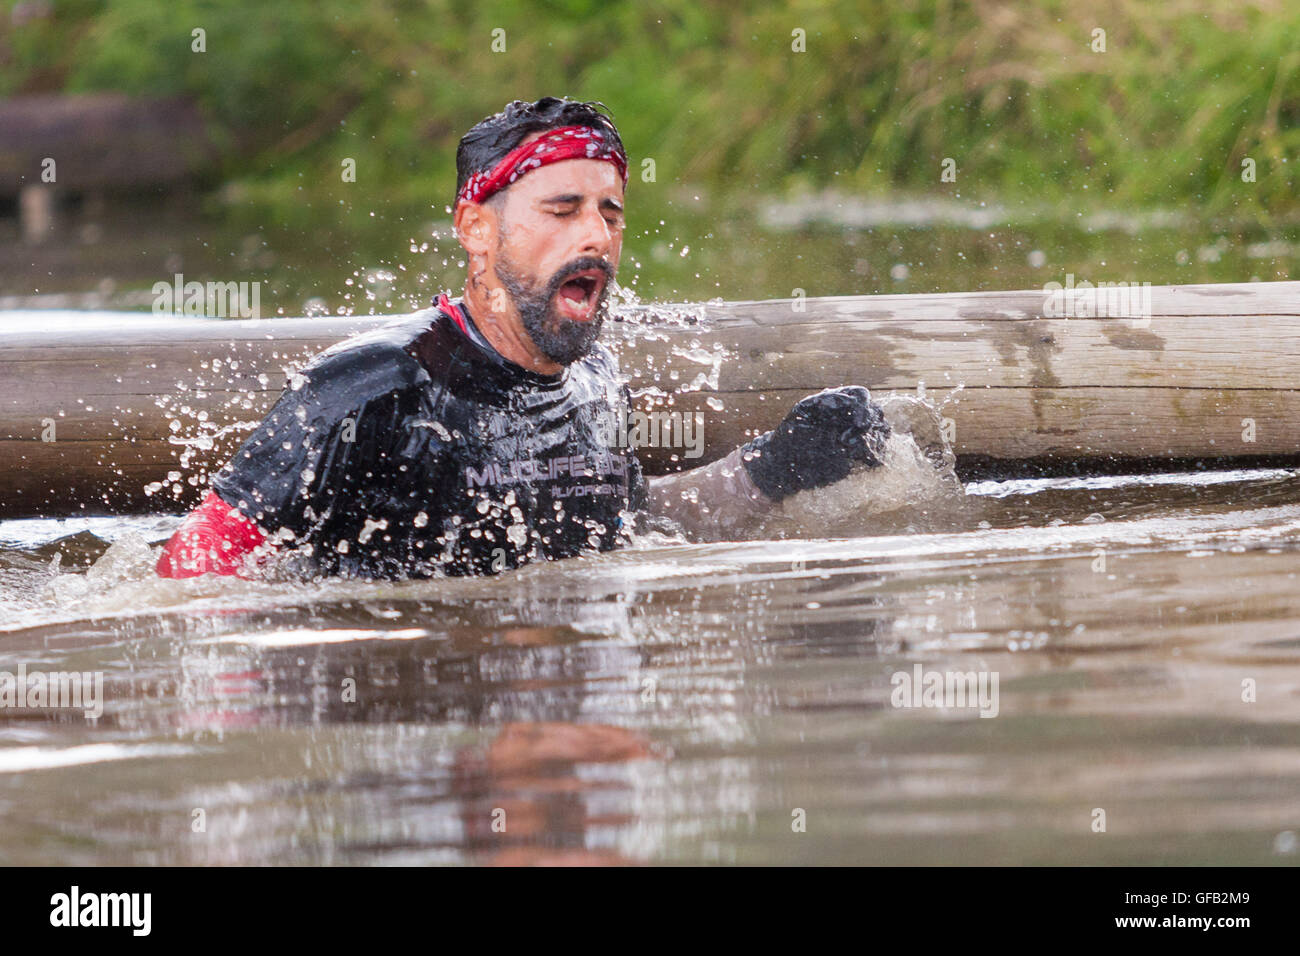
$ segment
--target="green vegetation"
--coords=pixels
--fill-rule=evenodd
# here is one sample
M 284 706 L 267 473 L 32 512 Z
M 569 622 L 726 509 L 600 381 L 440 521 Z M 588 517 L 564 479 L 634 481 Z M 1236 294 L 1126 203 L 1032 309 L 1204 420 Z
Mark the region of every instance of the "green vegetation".
M 14 17 L 0 38 L 0 94 L 114 89 L 136 94 L 194 96 L 209 116 L 237 196 L 287 222 L 310 222 L 325 208 L 364 218 L 376 203 L 413 209 L 445 205 L 452 193 L 454 145 L 464 129 L 508 100 L 557 93 L 602 100 L 614 110 L 634 163 L 655 159 L 657 183 L 632 185 L 652 207 L 683 183 L 717 197 L 829 187 L 860 195 L 904 192 L 1041 208 L 1173 207 L 1264 222 L 1295 212 L 1300 194 L 1300 5 L 1279 0 L 1214 0 L 1003 3 L 920 0 L 793 0 L 784 4 L 623 0 L 482 3 L 454 0 L 66 0 L 40 18 Z M 341 183 L 342 158 L 357 160 L 358 183 Z M 943 158 L 956 159 L 957 183 L 939 182 Z M 1240 180 L 1245 157 L 1256 160 L 1257 183 Z M 191 30 L 206 30 L 206 53 L 192 52 Z M 492 52 L 494 29 L 505 30 L 505 52 Z M 1096 28 L 1105 29 L 1106 52 L 1092 51 Z M 806 52 L 793 52 L 795 29 L 806 31 Z
M 145 289 L 183 262 L 186 273 L 261 280 L 265 306 L 284 310 L 389 311 L 426 306 L 432 293 L 464 281 L 459 250 L 446 231 L 457 139 L 466 128 L 514 98 L 566 95 L 606 102 L 616 116 L 632 160 L 628 232 L 620 280 L 642 297 L 666 300 L 839 294 L 1025 288 L 1074 274 L 1127 281 L 1196 282 L 1289 278 L 1300 264 L 1300 5 L 1282 0 L 1098 0 L 1094 3 L 913 0 L 791 0 L 781 3 L 663 0 L 504 0 L 0 0 L 0 94 L 113 90 L 148 96 L 188 95 L 201 106 L 220 152 L 202 223 L 151 216 L 142 230 L 125 218 L 68 264 L 31 262 L 0 279 L 0 292 L 85 291 L 108 277 L 118 289 Z M 793 214 L 783 230 L 766 222 L 771 202 L 791 199 Z M 920 220 L 870 204 L 922 199 Z M 946 158 L 956 162 L 956 182 L 940 177 Z M 345 158 L 356 161 L 356 182 L 341 176 Z M 1242 181 L 1245 159 L 1254 161 L 1256 182 Z

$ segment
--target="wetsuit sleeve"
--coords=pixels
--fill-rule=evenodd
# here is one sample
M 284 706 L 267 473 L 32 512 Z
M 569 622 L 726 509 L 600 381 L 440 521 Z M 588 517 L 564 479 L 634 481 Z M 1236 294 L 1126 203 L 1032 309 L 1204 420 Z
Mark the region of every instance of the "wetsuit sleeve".
M 628 470 L 629 510 L 634 514 L 646 512 L 650 506 L 650 486 L 649 481 L 645 475 L 637 455 L 633 453 L 626 456 Z M 622 400 L 625 408 L 633 408 L 630 389 L 625 383 L 622 387 Z M 615 361 L 611 358 L 611 364 Z
M 669 518 L 689 534 L 702 540 L 718 540 L 752 528 L 775 508 L 776 503 L 761 492 L 750 477 L 742 459 L 744 448 L 737 448 L 724 458 L 707 466 L 649 479 L 646 508 L 650 515 Z
M 364 507 L 375 488 L 384 486 L 395 443 L 400 440 L 401 395 L 417 384 L 422 371 L 414 359 L 397 347 L 377 347 L 328 353 L 293 380 L 268 414 L 211 483 L 219 496 L 269 533 L 285 533 L 303 541 L 337 509 Z

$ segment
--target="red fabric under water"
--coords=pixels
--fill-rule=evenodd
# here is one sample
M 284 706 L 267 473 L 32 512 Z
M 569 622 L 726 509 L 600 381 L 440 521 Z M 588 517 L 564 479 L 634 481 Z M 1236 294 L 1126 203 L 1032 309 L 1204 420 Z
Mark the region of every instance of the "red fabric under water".
M 209 491 L 200 505 L 190 513 L 164 547 L 156 567 L 157 575 L 168 578 L 187 578 L 209 573 L 244 576 L 245 565 L 244 558 L 265 541 L 265 537 L 255 524 L 225 502 L 213 491 Z

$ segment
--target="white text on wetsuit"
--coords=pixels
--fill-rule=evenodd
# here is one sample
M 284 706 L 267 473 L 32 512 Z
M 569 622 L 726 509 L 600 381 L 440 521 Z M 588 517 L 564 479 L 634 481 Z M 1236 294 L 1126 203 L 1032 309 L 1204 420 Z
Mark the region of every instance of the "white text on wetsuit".
M 562 477 L 589 477 L 610 475 L 621 478 L 626 472 L 626 460 L 622 455 L 593 455 L 556 456 L 546 461 L 524 460 L 488 463 L 480 470 L 468 465 L 465 469 L 466 482 L 471 488 L 529 481 L 552 481 Z

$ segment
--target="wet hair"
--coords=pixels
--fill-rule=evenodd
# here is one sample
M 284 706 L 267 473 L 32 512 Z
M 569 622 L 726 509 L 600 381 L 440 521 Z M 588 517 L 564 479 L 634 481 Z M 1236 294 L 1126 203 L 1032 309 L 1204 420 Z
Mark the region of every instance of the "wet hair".
M 599 102 L 583 102 L 553 97 L 544 97 L 535 102 L 512 101 L 501 111 L 480 121 L 461 138 L 457 151 L 457 195 L 472 175 L 490 170 L 531 133 L 567 126 L 583 126 L 601 131 L 611 148 L 623 151 L 624 147 L 609 109 Z

